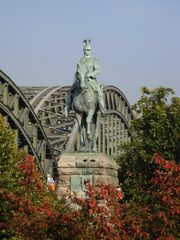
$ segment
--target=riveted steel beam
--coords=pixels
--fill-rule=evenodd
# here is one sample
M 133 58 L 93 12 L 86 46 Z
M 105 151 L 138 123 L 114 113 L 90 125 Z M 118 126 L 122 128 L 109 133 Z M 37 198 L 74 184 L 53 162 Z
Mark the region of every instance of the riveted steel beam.
M 5 73 L 0 70 L 0 113 L 5 115 L 11 127 L 16 130 L 17 142 L 17 147 L 26 149 L 29 153 L 34 155 L 43 174 L 46 174 L 49 170 L 58 179 L 57 162 L 52 152 L 51 147 L 49 141 L 41 124 L 33 109 L 23 94 L 20 90 L 15 84 Z
M 35 113 L 36 113 L 47 136 L 51 145 L 51 148 L 56 159 L 59 160 L 61 154 L 65 149 L 72 129 L 75 123 L 75 116 L 73 112 L 71 112 L 69 117 L 67 118 L 64 116 L 63 111 L 66 103 L 67 93 L 70 87 L 54 86 L 56 87 L 52 87 L 36 88 L 38 89 L 32 88 L 27 89 L 26 87 L 21 87 L 21 89 L 26 95 L 28 92 L 28 96 L 31 96 L 30 103 L 34 109 Z

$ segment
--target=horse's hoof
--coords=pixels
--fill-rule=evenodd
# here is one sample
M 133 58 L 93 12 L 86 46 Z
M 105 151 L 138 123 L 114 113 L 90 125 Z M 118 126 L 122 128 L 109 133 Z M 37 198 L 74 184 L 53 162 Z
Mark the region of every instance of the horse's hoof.
M 94 148 L 93 147 L 92 152 L 97 152 L 97 150 L 98 149 Z
M 84 152 L 85 151 L 85 147 L 80 147 L 79 150 L 79 152 Z
M 88 134 L 88 140 L 91 141 L 92 141 L 92 134 Z

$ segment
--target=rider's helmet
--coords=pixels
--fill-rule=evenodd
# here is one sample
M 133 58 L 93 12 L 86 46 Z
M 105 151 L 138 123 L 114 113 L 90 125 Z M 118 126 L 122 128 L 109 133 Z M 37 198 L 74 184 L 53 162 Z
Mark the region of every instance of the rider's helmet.
M 82 42 L 84 43 L 83 50 L 91 50 L 91 46 L 90 43 L 91 45 L 91 40 L 90 39 L 86 39 Z

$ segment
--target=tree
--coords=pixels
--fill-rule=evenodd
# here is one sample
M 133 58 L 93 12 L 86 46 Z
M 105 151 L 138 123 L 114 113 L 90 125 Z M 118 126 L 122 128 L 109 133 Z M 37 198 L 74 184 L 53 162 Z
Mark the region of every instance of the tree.
M 135 117 L 131 125 L 131 130 L 134 136 L 133 142 L 124 145 L 122 148 L 124 152 L 117 160 L 121 167 L 119 174 L 119 178 L 126 198 L 132 199 L 146 200 L 143 195 L 144 191 L 149 185 L 149 181 L 152 177 L 152 174 L 155 168 L 155 164 L 152 160 L 153 153 L 158 153 L 163 157 L 170 160 L 174 159 L 178 162 L 180 158 L 180 134 L 179 136 L 180 128 L 180 123 L 179 119 L 180 113 L 180 99 L 173 96 L 174 93 L 172 89 L 160 87 L 153 90 L 150 90 L 145 87 L 141 88 L 142 95 L 139 101 L 132 107 L 135 112 Z
M 15 163 L 16 151 L 14 139 L 14 132 L 5 124 L 5 120 L 0 114 L 0 175 L 1 173 L 0 182 L 0 187 L 5 186 L 6 184 L 6 188 L 12 187 L 8 184 L 8 182 L 9 176 L 14 174 L 14 172 L 12 172 L 13 168 L 12 167 Z
M 147 204 L 149 211 L 149 218 L 147 221 L 151 235 L 151 239 L 163 240 L 165 239 L 174 240 L 180 238 L 179 227 L 180 203 L 179 204 L 180 193 L 180 189 L 179 185 L 180 181 L 180 166 L 173 160 L 167 160 L 163 158 L 156 153 L 153 158 L 153 159 L 157 165 L 157 167 L 153 173 L 153 176 L 151 180 L 151 185 L 146 192 L 150 197 L 150 201 Z
M 11 190 L 16 191 L 17 189 L 17 181 L 14 181 L 18 178 L 18 175 L 14 167 L 16 163 L 17 152 L 16 151 L 14 139 L 14 132 L 9 128 L 5 122 L 5 120 L 0 114 L 0 214 L 1 218 L 0 223 L 0 238 L 4 238 L 8 236 L 9 237 L 14 235 L 12 232 L 7 229 L 5 231 L 4 227 L 5 223 L 9 221 L 11 218 L 11 205 L 8 201 L 4 201 L 1 197 L 5 195 L 4 190 L 5 188 L 9 193 Z M 11 181 L 13 179 L 15 180 Z
M 30 156 L 23 152 L 16 149 L 14 138 L 14 133 L 7 125 L 2 117 L 0 117 L 0 217 L 0 239 L 19 239 L 47 239 L 57 232 L 66 234 L 66 226 L 62 220 L 62 216 L 65 216 L 69 208 L 67 206 L 63 201 L 59 201 L 54 193 L 50 192 L 43 177 L 41 172 L 38 170 L 36 162 L 33 156 Z M 65 237 L 61 239 L 69 239 Z M 56 225 L 59 229 L 55 228 Z

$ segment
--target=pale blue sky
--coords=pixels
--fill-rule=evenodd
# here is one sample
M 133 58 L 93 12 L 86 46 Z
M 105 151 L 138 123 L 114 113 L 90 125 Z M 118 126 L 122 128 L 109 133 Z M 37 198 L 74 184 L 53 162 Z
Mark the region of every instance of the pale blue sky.
M 140 87 L 145 86 L 152 88 L 160 86 L 171 87 L 176 91 L 176 95 L 180 97 L 180 0 L 0 0 L 0 69 L 12 78 L 17 85 L 27 85 L 31 86 L 42 85 L 71 85 L 75 71 L 77 59 L 82 56 L 82 43 L 83 39 L 88 38 L 92 39 L 93 55 L 100 59 L 101 67 L 101 73 L 98 79 L 105 85 L 114 85 L 121 89 L 131 104 L 138 100 L 140 93 Z

